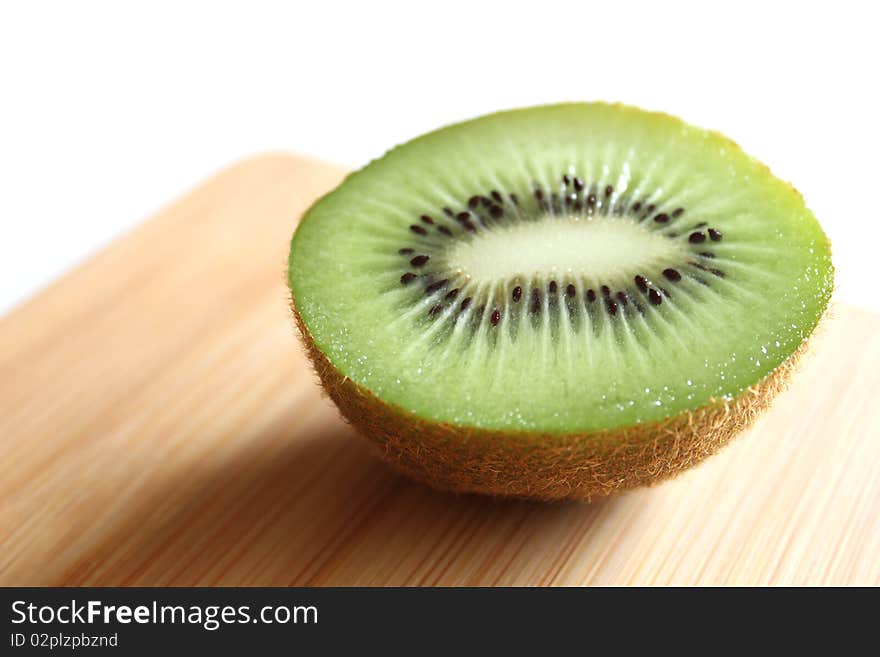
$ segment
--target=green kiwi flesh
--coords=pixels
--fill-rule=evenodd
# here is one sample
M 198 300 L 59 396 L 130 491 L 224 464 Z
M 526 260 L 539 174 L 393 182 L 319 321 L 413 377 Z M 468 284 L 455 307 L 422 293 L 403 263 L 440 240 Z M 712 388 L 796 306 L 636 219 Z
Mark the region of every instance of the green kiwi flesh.
M 685 425 L 702 446 L 700 454 L 678 454 L 665 477 L 711 453 L 770 400 L 743 405 L 744 395 L 772 395 L 826 309 L 834 283 L 828 239 L 798 193 L 723 136 L 691 126 L 674 117 L 608 104 L 566 104 L 502 112 L 445 128 L 401 145 L 352 175 L 307 211 L 293 237 L 288 267 L 292 305 L 310 354 L 327 389 L 350 421 L 383 445 L 387 457 L 412 474 L 443 488 L 538 497 L 593 497 L 619 487 L 575 481 L 579 460 L 600 467 L 590 478 L 624 478 L 621 487 L 651 482 L 652 476 L 627 477 L 619 464 L 600 463 L 615 454 L 615 442 L 653 444 Z M 578 445 L 562 486 L 539 450 L 569 450 Z M 409 463 L 421 440 L 432 443 L 423 462 Z M 462 481 L 455 471 L 469 469 L 469 459 L 489 459 Z M 730 421 L 719 426 L 719 408 Z M 541 476 L 530 474 L 530 457 Z M 652 468 L 639 460 L 632 468 Z

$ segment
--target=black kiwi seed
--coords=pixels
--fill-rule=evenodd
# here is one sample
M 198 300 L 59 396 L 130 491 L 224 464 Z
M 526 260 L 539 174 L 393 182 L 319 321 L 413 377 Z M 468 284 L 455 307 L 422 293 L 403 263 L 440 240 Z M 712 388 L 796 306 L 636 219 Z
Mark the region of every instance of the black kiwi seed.
M 452 209 L 448 207 L 443 207 L 443 211 L 447 216 L 452 217 L 454 216 L 454 213 Z
M 668 214 L 664 213 L 659 213 L 661 214 L 657 214 L 654 218 L 654 221 L 658 223 L 666 223 L 668 222 L 670 218 Z
M 492 200 L 489 198 L 485 196 L 480 196 L 480 201 L 484 207 L 488 207 L 492 204 Z
M 606 197 L 610 197 L 613 192 L 613 188 L 610 184 L 605 187 L 604 193 Z
M 663 270 L 663 274 L 667 279 L 671 281 L 676 282 L 681 280 L 681 274 L 676 269 L 668 268 Z
M 480 197 L 475 195 L 475 196 L 470 197 L 468 201 L 468 206 L 470 209 L 474 209 L 479 205 L 480 201 Z
M 590 194 L 587 198 L 587 205 L 590 206 L 594 206 L 596 203 L 596 197 L 594 194 Z
M 574 297 L 576 293 L 576 289 L 574 285 L 570 283 L 570 284 L 567 285 L 566 289 L 566 293 L 569 298 L 570 298 Z
M 544 194 L 542 190 L 540 189 L 536 189 L 534 190 L 534 194 L 535 198 L 539 201 L 542 201 L 544 198 Z
M 532 292 L 532 300 L 530 309 L 532 313 L 539 313 L 541 305 L 540 302 L 540 293 L 538 289 L 534 288 Z
M 494 218 L 500 218 L 504 213 L 503 208 L 497 205 L 492 205 L 489 209 L 490 215 Z
M 680 207 L 675 209 L 672 213 L 672 218 L 677 218 L 681 216 L 684 212 L 683 208 Z
M 577 191 L 580 191 L 584 189 L 585 185 L 584 181 L 580 178 L 575 177 L 574 182 L 574 186 Z
M 444 226 L 439 226 L 438 225 L 437 230 L 443 234 L 449 237 L 453 237 L 453 233 L 452 232 L 448 227 Z
M 417 276 L 416 273 L 408 272 L 403 274 L 400 278 L 401 284 L 407 284 L 414 280 Z
M 564 174 L 562 178 L 563 182 L 566 186 L 570 184 L 571 182 L 571 178 L 566 174 Z
M 426 264 L 429 260 L 431 256 L 425 255 L 418 255 L 410 260 L 410 264 L 415 267 L 420 267 Z
M 492 313 L 490 319 L 492 325 L 497 326 L 500 320 L 501 315 L 499 309 L 495 308 Z
M 648 296 L 649 300 L 652 304 L 657 305 L 661 304 L 662 298 L 659 292 L 652 288 L 648 292 Z
M 593 303 L 596 299 L 596 294 L 594 290 L 592 289 L 588 289 L 586 293 L 586 297 L 588 302 Z
M 610 288 L 606 285 L 602 285 L 600 289 L 602 293 L 606 298 L 610 296 Z
M 706 238 L 702 232 L 694 232 L 689 235 L 688 239 L 690 243 L 694 243 L 695 244 L 704 242 Z
M 703 221 L 698 223 L 693 226 L 694 229 L 699 229 L 708 226 L 707 222 Z
M 509 194 L 510 201 L 515 205 L 519 205 L 519 201 L 518 196 L 514 193 Z
M 549 282 L 549 290 L 550 294 L 555 294 L 557 291 L 558 285 L 557 287 L 557 282 L 554 280 Z
M 503 204 L 503 198 L 499 191 L 494 190 L 491 192 L 491 196 L 498 204 Z
M 471 297 L 467 297 L 461 302 L 460 307 L 461 311 L 465 311 L 471 304 Z
M 665 297 L 670 298 L 672 297 L 671 293 L 665 288 L 661 287 L 660 286 L 660 290 Z
M 512 295 L 513 300 L 516 304 L 520 301 L 522 294 L 522 289 L 520 286 L 516 286 L 513 290 Z
M 641 210 L 642 204 L 641 202 L 637 202 L 632 206 L 632 210 L 637 213 Z
M 449 284 L 449 279 L 442 279 L 431 284 L 426 287 L 426 291 L 428 294 L 432 294 L 440 289 L 444 287 Z
M 454 288 L 445 295 L 445 299 L 448 300 L 453 300 L 457 295 L 459 291 L 459 288 Z
M 620 304 L 624 306 L 628 304 L 628 298 L 625 292 L 623 291 L 619 291 L 616 296 L 620 303 Z
M 701 252 L 697 254 L 697 255 L 704 258 L 714 258 L 716 257 L 714 253 L 712 252 Z
M 414 253 L 414 249 L 410 248 L 406 247 L 408 248 L 402 248 L 398 250 L 398 253 L 402 255 L 406 255 Z
M 429 225 L 433 225 L 434 223 L 433 219 L 430 216 L 426 215 L 422 215 L 420 218 L 422 222 Z
M 634 281 L 639 290 L 643 292 L 647 292 L 648 288 L 646 279 L 640 275 L 635 275 Z
M 690 261 L 687 263 L 703 271 L 709 272 L 718 277 L 722 277 L 722 278 L 726 276 L 725 272 L 719 269 L 715 268 L 710 268 L 698 262 Z
M 471 216 L 470 212 L 460 212 L 455 216 L 456 220 L 460 222 L 464 222 L 469 221 Z
M 712 241 L 721 241 L 723 236 L 719 230 L 713 228 L 709 228 L 708 231 L 709 236 Z
M 429 315 L 433 316 L 438 314 L 442 309 L 442 305 L 440 304 L 435 304 L 429 311 Z
M 427 233 L 426 229 L 419 225 L 415 225 L 415 224 L 410 226 L 410 230 L 415 233 L 421 235 L 426 235 Z
M 606 306 L 609 313 L 614 317 L 617 313 L 618 307 L 616 303 L 610 299 L 606 299 Z

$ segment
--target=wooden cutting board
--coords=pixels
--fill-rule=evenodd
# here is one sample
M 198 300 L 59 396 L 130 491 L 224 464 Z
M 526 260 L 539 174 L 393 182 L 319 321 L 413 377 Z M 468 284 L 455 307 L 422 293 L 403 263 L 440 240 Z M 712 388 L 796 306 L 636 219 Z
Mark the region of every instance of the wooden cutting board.
M 343 178 L 342 170 L 303 159 L 279 155 L 250 159 L 220 174 L 129 234 L 0 321 L 0 585 L 166 585 L 811 584 L 880 584 L 880 316 L 854 307 L 837 307 L 791 388 L 755 428 L 711 460 L 669 483 L 591 504 L 536 504 L 439 493 L 397 476 L 377 460 L 369 444 L 352 433 L 322 396 L 302 355 L 288 315 L 284 272 L 288 239 L 303 208 Z

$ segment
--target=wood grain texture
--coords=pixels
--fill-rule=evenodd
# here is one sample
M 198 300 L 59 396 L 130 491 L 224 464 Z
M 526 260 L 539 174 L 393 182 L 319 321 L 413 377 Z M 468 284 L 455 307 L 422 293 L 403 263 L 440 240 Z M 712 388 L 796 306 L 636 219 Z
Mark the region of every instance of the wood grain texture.
M 791 387 L 754 429 L 706 463 L 671 482 L 592 504 L 535 504 L 438 493 L 397 476 L 377 460 L 367 442 L 353 434 L 321 396 L 292 331 L 284 283 L 287 244 L 298 214 L 317 196 L 341 180 L 341 170 L 279 154 L 252 159 L 231 168 L 158 215 L 0 321 L 0 583 L 7 585 L 205 585 L 772 584 L 880 584 L 880 316 L 852 307 L 838 307 Z

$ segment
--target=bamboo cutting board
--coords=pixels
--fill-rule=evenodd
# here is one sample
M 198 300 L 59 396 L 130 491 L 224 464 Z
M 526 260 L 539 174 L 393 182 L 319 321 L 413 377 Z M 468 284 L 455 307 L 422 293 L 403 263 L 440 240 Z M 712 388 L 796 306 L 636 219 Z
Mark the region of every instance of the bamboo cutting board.
M 591 504 L 535 504 L 438 493 L 397 476 L 377 460 L 367 442 L 353 434 L 321 395 L 296 341 L 287 308 L 284 276 L 288 239 L 303 208 L 342 178 L 340 169 L 280 155 L 255 158 L 232 167 L 140 227 L 0 321 L 0 585 L 176 585 L 797 584 L 880 584 L 880 316 L 852 307 L 837 307 L 792 386 L 755 428 L 708 462 L 668 483 Z

